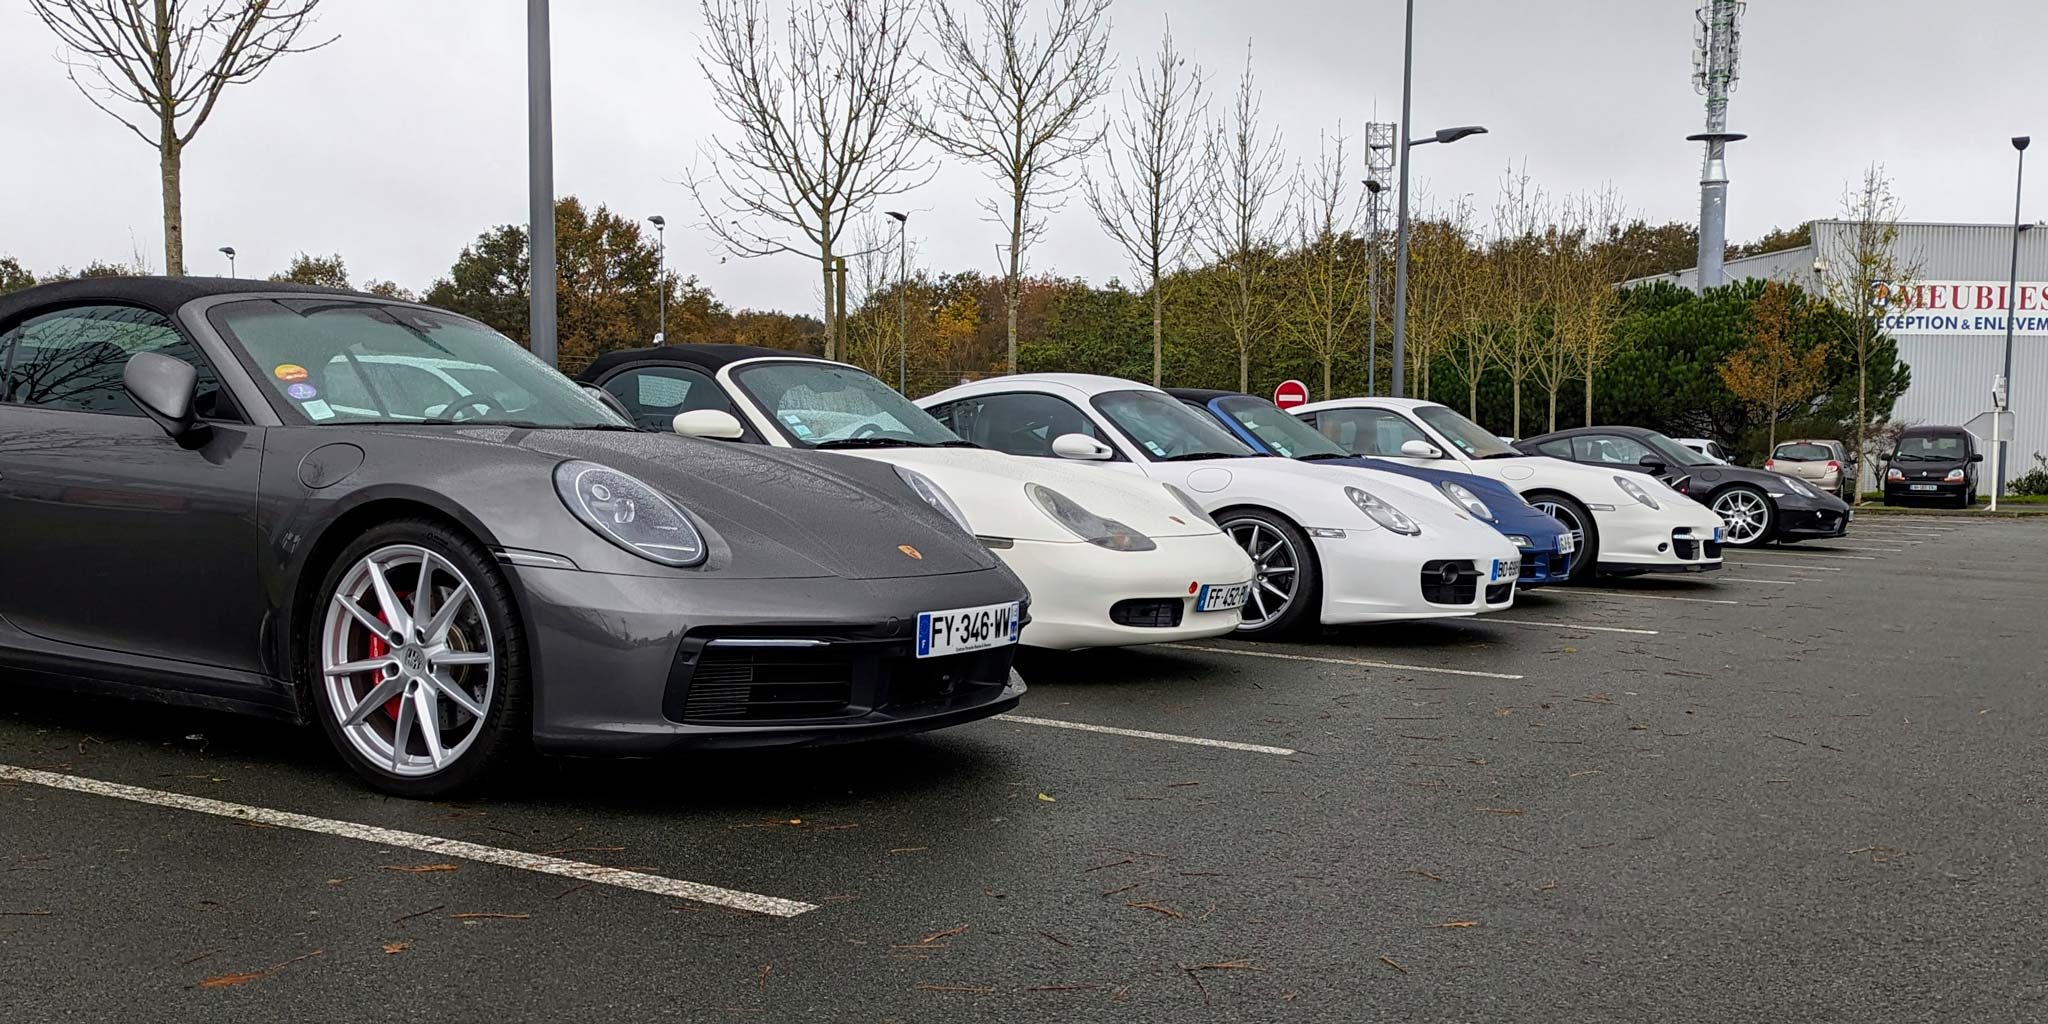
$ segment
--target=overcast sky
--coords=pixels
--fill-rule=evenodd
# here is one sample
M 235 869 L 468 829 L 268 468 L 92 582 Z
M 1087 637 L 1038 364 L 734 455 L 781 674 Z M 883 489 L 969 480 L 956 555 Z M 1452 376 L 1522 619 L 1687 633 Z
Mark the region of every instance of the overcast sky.
M 243 275 L 271 274 L 298 252 L 342 253 L 356 282 L 382 277 L 424 289 L 481 230 L 525 220 L 524 6 L 518 0 L 328 0 L 317 30 L 341 38 L 322 51 L 282 59 L 256 84 L 231 90 L 186 155 L 184 201 L 188 264 L 196 273 L 224 272 L 218 246 L 236 246 Z M 1912 219 L 2000 222 L 2011 214 L 2012 134 L 2048 135 L 2048 67 L 2027 44 L 2048 37 L 2048 4 L 2037 0 L 1969 0 L 1936 6 L 1905 0 L 1757 0 L 1744 18 L 1741 80 L 1730 105 L 1729 128 L 1752 136 L 1731 148 L 1730 241 L 1835 212 L 1844 182 L 1870 161 L 1884 162 Z M 1415 120 L 1420 127 L 1484 123 L 1492 134 L 1417 152 L 1416 182 L 1437 200 L 1470 193 L 1484 208 L 1511 161 L 1556 193 L 1614 185 L 1632 210 L 1655 221 L 1696 218 L 1700 148 L 1683 137 L 1701 129 L 1704 105 L 1690 84 L 1693 0 L 1418 0 Z M 633 216 L 667 215 L 673 266 L 698 275 L 729 305 L 816 311 L 815 265 L 794 257 L 721 261 L 680 185 L 707 134 L 722 131 L 694 63 L 702 19 L 689 0 L 582 0 L 554 4 L 556 175 L 558 189 Z M 56 44 L 20 0 L 0 0 L 0 130 L 10 142 L 0 163 L 0 250 L 39 270 L 141 254 L 162 269 L 156 154 L 74 91 L 55 57 Z M 1182 49 L 1228 91 L 1250 40 L 1266 113 L 1293 155 L 1313 155 L 1317 131 L 1399 113 L 1400 0 L 1115 0 L 1113 41 L 1122 76 L 1155 47 L 1168 9 Z M 907 203 L 919 262 L 943 269 L 993 268 L 1000 231 L 975 205 L 992 187 L 977 170 L 951 164 Z M 1101 281 L 1130 273 L 1075 195 L 1030 256 L 1032 268 Z M 2029 221 L 2048 213 L 2048 165 L 2027 208 Z

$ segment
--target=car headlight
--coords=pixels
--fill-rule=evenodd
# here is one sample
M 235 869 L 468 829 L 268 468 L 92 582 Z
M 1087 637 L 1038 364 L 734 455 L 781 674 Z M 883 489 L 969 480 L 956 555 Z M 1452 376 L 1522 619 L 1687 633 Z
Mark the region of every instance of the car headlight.
M 1212 516 L 1208 513 L 1189 495 L 1177 486 L 1170 483 L 1163 483 L 1164 488 L 1199 521 L 1213 527 L 1217 526 Z
M 1965 473 L 1963 469 L 1958 468 L 1948 471 L 1944 479 L 1948 482 L 1962 482 L 1965 478 Z
M 1395 533 L 1410 536 L 1420 535 L 1420 525 L 1404 513 L 1373 495 L 1358 488 L 1347 486 L 1344 490 L 1345 496 L 1357 507 L 1381 526 Z
M 946 516 L 964 531 L 972 535 L 973 531 L 964 514 L 945 491 L 929 478 L 918 472 L 902 466 L 895 466 L 896 472 L 918 497 Z
M 1461 484 L 1453 481 L 1444 481 L 1437 486 L 1454 504 L 1463 508 L 1477 518 L 1488 523 L 1496 521 L 1491 509 L 1477 495 Z
M 1899 468 L 1888 468 L 1886 474 L 1887 480 L 1896 481 L 1900 481 L 1904 480 L 1904 474 Z
M 1026 483 L 1026 492 L 1035 504 L 1055 522 L 1088 543 L 1116 551 L 1148 551 L 1157 548 L 1151 538 L 1119 521 L 1096 515 L 1060 493 L 1037 483 Z
M 1614 481 L 1622 491 L 1639 503 L 1653 509 L 1661 508 L 1660 504 L 1646 490 L 1633 480 L 1622 476 L 1614 476 Z
M 1506 535 L 1505 539 L 1510 543 L 1518 548 L 1529 548 L 1535 546 L 1530 538 L 1524 535 Z
M 576 517 L 595 532 L 625 550 L 661 564 L 680 567 L 695 566 L 705 560 L 708 551 L 702 535 L 679 506 L 647 484 L 630 475 L 596 463 L 569 460 L 556 467 L 553 478 L 558 496 Z
M 1787 476 L 1785 481 L 1790 490 L 1799 495 L 1808 498 L 1814 498 L 1818 497 L 1817 493 L 1797 479 Z

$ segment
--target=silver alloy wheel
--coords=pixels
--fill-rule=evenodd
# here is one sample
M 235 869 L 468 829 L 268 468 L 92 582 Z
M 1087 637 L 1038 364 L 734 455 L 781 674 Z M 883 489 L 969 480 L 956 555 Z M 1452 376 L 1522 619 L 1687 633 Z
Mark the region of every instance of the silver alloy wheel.
M 418 545 L 391 545 L 368 553 L 344 574 L 329 599 L 320 645 L 322 688 L 342 733 L 361 756 L 399 777 L 433 776 L 457 761 L 479 737 L 494 694 L 496 658 L 490 627 L 471 583 L 445 558 Z
M 1540 497 L 1530 502 L 1534 509 L 1559 521 L 1574 538 L 1574 552 L 1581 552 L 1585 550 L 1586 536 L 1586 528 L 1574 508 L 1558 500 L 1545 497 Z
M 1255 574 L 1250 599 L 1241 611 L 1240 629 L 1262 628 L 1275 620 L 1291 606 L 1298 586 L 1299 555 L 1288 540 L 1265 523 L 1248 519 L 1230 523 L 1225 527 L 1232 539 L 1251 556 L 1255 566 Z
M 1725 492 L 1715 498 L 1710 508 L 1724 520 L 1726 542 L 1739 546 L 1757 542 L 1768 528 L 1770 514 L 1767 499 L 1745 488 L 1736 488 Z

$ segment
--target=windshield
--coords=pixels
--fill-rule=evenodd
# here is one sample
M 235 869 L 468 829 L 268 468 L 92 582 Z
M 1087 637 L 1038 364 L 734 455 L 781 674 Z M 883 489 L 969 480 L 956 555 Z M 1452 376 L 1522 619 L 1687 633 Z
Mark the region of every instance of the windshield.
M 1965 450 L 1964 439 L 1959 435 L 1909 435 L 1902 437 L 1899 443 L 1897 457 L 1902 460 L 1915 461 L 1956 461 L 1963 458 Z
M 1286 413 L 1269 401 L 1251 396 L 1235 396 L 1217 400 L 1216 406 L 1260 441 L 1266 448 L 1283 457 L 1300 458 L 1315 456 L 1332 456 L 1349 457 L 1350 453 L 1299 419 Z
M 1832 450 L 1823 445 L 1803 443 L 1787 443 L 1779 446 L 1772 455 L 1774 459 L 1785 461 L 1825 461 L 1835 458 Z
M 1642 435 L 1641 440 L 1664 460 L 1668 466 L 1683 466 L 1692 467 L 1713 465 L 1717 464 L 1714 459 L 1683 445 L 1660 433 L 1647 432 Z
M 814 360 L 787 360 L 746 365 L 734 371 L 733 379 L 772 419 L 792 444 L 805 447 L 874 447 L 967 445 L 942 423 L 868 373 L 848 366 Z
M 1095 406 L 1131 441 L 1155 461 L 1249 456 L 1254 453 L 1213 420 L 1188 408 L 1177 400 L 1157 391 L 1127 390 L 1101 394 L 1094 399 Z
M 1423 421 L 1443 435 L 1453 445 L 1470 458 L 1479 459 L 1513 457 L 1525 454 L 1509 447 L 1471 420 L 1447 407 L 1439 405 L 1422 405 L 1413 410 Z
M 247 353 L 255 376 L 264 381 L 283 404 L 315 425 L 350 423 L 476 423 L 558 428 L 614 428 L 627 425 L 576 384 L 510 340 L 476 322 L 446 313 L 414 307 L 325 298 L 248 300 L 223 305 L 209 316 L 216 329 Z

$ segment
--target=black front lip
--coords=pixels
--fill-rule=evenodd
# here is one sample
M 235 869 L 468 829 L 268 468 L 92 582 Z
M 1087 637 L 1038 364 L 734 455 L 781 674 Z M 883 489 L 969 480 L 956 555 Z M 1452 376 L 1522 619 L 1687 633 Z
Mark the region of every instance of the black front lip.
M 1630 563 L 1600 563 L 1596 567 L 1601 574 L 1624 576 L 1651 574 L 1693 575 L 1722 570 L 1725 563 L 1717 561 L 1712 563 L 1704 562 L 1657 564 L 1653 565 Z

